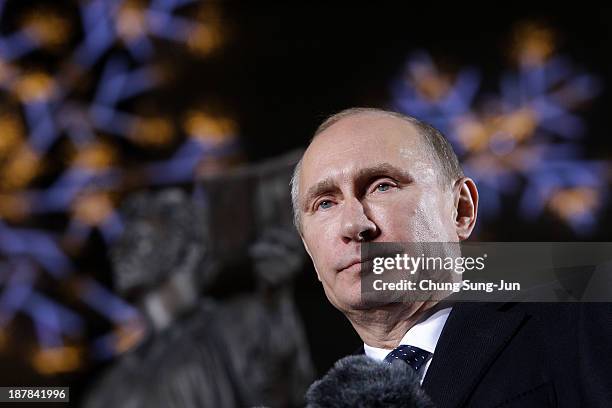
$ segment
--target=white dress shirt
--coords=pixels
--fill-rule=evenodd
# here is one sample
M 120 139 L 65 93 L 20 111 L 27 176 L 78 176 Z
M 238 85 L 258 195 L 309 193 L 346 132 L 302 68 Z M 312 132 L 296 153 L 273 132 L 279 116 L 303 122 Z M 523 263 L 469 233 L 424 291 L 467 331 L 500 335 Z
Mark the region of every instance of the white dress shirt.
M 435 357 L 435 349 L 443 328 L 451 311 L 452 307 L 449 307 L 438 310 L 426 319 L 416 324 L 410 328 L 400 341 L 399 345 L 411 345 L 432 353 L 433 356 L 421 367 L 417 373 L 422 383 L 433 357 Z M 392 350 L 372 347 L 364 343 L 364 348 L 365 354 L 369 357 L 382 362 L 384 359 Z

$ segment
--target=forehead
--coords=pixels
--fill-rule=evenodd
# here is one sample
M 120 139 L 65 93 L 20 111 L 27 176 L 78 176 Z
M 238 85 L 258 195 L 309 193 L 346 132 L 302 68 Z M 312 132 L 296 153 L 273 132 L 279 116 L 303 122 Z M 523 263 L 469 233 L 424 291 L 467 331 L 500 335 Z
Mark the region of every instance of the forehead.
M 362 169 L 375 166 L 385 162 L 417 175 L 424 172 L 435 177 L 433 161 L 423 138 L 413 124 L 399 118 L 384 114 L 374 113 L 362 113 L 341 119 L 316 137 L 306 151 L 303 158 L 301 176 L 302 193 L 311 185 L 328 178 L 344 178 L 356 174 Z

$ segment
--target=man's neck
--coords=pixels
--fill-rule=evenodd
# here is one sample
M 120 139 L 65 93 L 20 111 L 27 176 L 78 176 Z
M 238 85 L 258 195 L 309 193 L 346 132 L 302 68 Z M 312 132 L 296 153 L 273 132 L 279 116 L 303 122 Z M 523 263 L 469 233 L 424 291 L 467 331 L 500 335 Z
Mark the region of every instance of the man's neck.
M 377 348 L 392 349 L 398 346 L 401 340 L 408 331 L 423 318 L 425 314 L 435 306 L 437 302 L 421 302 L 412 304 L 395 303 L 376 308 L 351 312 L 346 314 L 347 317 L 365 344 Z

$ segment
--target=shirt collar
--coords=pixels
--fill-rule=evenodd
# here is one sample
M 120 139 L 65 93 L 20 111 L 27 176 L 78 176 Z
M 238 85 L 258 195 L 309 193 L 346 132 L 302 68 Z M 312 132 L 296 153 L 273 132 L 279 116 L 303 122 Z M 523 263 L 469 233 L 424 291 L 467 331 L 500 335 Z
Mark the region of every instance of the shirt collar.
M 420 348 L 433 354 L 435 350 L 437 343 L 447 319 L 451 311 L 451 306 L 437 311 L 424 320 L 411 327 L 401 340 L 399 345 L 411 345 Z M 366 355 L 376 360 L 382 361 L 391 350 L 387 349 L 372 347 L 364 343 L 364 350 Z

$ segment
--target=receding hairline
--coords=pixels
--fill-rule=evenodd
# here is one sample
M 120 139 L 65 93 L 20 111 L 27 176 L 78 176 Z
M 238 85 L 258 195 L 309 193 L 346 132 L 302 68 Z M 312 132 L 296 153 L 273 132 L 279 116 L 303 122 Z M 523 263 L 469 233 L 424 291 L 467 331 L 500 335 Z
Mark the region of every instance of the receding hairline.
M 316 130 L 309 143 L 308 147 L 323 133 L 347 119 L 362 116 L 372 116 L 385 117 L 397 119 L 404 123 L 411 125 L 411 129 L 417 134 L 421 141 L 425 146 L 430 158 L 434 164 L 440 168 L 439 179 L 442 184 L 451 183 L 464 176 L 461 166 L 457 162 L 456 166 L 450 165 L 451 169 L 447 164 L 458 160 L 447 139 L 434 127 L 414 117 L 397 112 L 378 108 L 360 107 L 356 107 L 343 110 L 327 118 Z M 443 157 L 448 155 L 445 148 L 441 146 L 440 141 L 443 140 L 446 148 L 450 150 L 452 157 Z M 307 148 L 299 163 L 300 165 L 309 148 Z M 301 165 L 297 172 L 301 173 Z
M 318 127 L 309 143 L 309 145 L 322 133 L 344 120 L 358 116 L 367 116 L 365 115 L 389 117 L 398 119 L 405 123 L 411 124 L 417 134 L 422 134 L 419 128 L 420 121 L 416 119 L 396 112 L 373 108 L 349 108 L 329 117 Z

